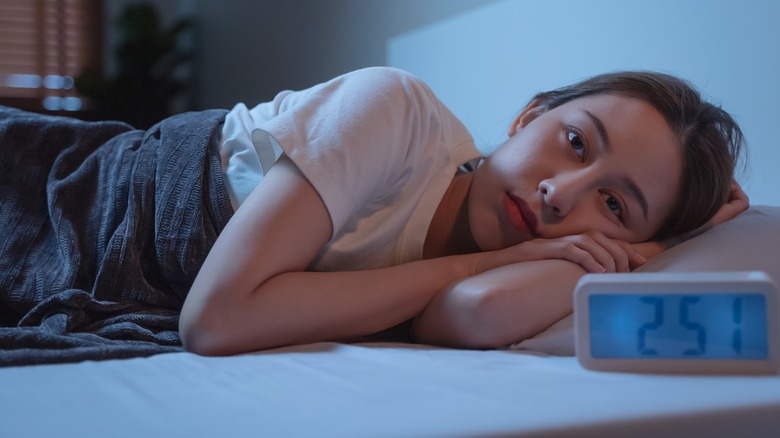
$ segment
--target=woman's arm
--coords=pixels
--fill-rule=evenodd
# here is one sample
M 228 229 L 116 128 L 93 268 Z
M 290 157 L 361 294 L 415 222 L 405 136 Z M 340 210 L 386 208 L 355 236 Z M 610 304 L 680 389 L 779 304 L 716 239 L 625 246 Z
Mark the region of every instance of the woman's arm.
M 418 341 L 432 344 L 471 348 L 498 348 L 532 337 L 572 312 L 572 293 L 577 282 L 587 271 L 578 264 L 566 260 L 548 259 L 507 265 L 461 281 L 449 286 L 436 296 L 422 314 L 416 317 L 412 325 L 412 333 Z
M 536 239 L 522 243 L 510 249 L 526 254 L 526 261 L 502 266 L 449 285 L 436 295 L 424 311 L 413 320 L 412 333 L 420 342 L 470 348 L 498 348 L 534 336 L 572 312 L 572 294 L 579 279 L 587 272 L 627 272 L 646 261 L 628 242 L 610 239 L 597 231 L 554 239 Z
M 501 266 L 475 276 L 455 282 L 442 290 L 412 323 L 413 334 L 420 342 L 470 348 L 498 348 L 532 337 L 572 312 L 572 295 L 577 282 L 586 273 L 627 272 L 646 262 L 633 245 L 626 242 L 610 239 L 600 233 L 590 232 L 585 234 L 552 239 L 536 239 L 521 243 L 512 249 L 526 253 L 528 261 Z
M 437 291 L 449 284 L 476 272 L 484 254 L 452 257 L 416 262 L 383 269 L 347 272 L 305 272 L 306 268 L 330 238 L 332 223 L 325 207 L 315 190 L 290 160 L 283 156 L 238 210 L 216 242 L 203 265 L 183 306 L 180 321 L 180 333 L 186 349 L 199 353 L 213 355 L 231 354 L 278 346 L 367 335 L 392 326 L 411 318 L 422 311 Z

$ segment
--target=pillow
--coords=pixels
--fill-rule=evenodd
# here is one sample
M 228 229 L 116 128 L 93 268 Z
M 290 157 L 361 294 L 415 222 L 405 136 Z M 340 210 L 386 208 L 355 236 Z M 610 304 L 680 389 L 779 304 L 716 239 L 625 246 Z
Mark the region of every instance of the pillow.
M 780 286 L 780 207 L 764 206 L 753 206 L 737 217 L 706 232 L 674 247 L 649 260 L 634 272 L 698 272 L 721 271 L 764 271 L 776 284 Z M 534 351 L 552 355 L 571 356 L 575 355 L 574 346 L 573 315 L 569 315 L 534 337 L 512 345 L 508 348 L 515 350 Z

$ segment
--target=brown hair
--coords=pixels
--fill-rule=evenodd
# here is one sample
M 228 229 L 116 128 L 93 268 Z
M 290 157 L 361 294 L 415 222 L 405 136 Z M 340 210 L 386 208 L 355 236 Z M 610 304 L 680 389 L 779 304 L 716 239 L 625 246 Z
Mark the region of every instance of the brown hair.
M 652 105 L 664 118 L 679 140 L 682 154 L 682 169 L 681 182 L 675 203 L 652 240 L 658 240 L 693 230 L 704 224 L 727 202 L 736 164 L 745 142 L 741 129 L 735 120 L 721 108 L 703 100 L 699 92 L 691 83 L 671 75 L 654 72 L 614 72 L 593 77 L 578 83 L 547 92 L 538 93 L 534 98 L 543 112 L 578 98 L 601 94 L 616 94 L 640 99 Z

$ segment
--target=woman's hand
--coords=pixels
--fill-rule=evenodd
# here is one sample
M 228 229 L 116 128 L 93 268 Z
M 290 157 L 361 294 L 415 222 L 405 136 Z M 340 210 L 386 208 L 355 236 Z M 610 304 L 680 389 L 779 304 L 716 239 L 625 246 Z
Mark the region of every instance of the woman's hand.
M 480 273 L 504 265 L 508 260 L 512 263 L 555 259 L 566 260 L 577 264 L 588 272 L 594 273 L 617 272 L 627 272 L 645 263 L 646 259 L 637 249 L 627 242 L 609 238 L 599 232 L 593 231 L 586 233 L 558 238 L 547 239 L 539 238 L 527 241 L 493 254 L 485 253 L 486 259 L 475 272 Z
M 521 243 L 518 249 L 536 256 L 528 260 L 558 259 L 567 260 L 577 264 L 587 271 L 593 273 L 618 272 L 627 272 L 632 269 L 643 264 L 646 260 L 642 255 L 627 242 L 608 238 L 600 232 L 592 231 L 582 234 L 553 239 L 536 239 Z
M 749 198 L 736 181 L 732 180 L 729 199 L 726 204 L 725 203 L 708 223 L 710 228 L 732 219 L 749 208 Z

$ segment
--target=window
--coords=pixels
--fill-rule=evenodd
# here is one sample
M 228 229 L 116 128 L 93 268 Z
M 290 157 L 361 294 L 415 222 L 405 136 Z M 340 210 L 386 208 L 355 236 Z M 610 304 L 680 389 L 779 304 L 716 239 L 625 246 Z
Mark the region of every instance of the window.
M 82 105 L 74 86 L 74 78 L 87 67 L 99 67 L 102 33 L 100 28 L 101 16 L 101 0 L 0 0 L 0 104 L 36 111 L 79 111 Z

